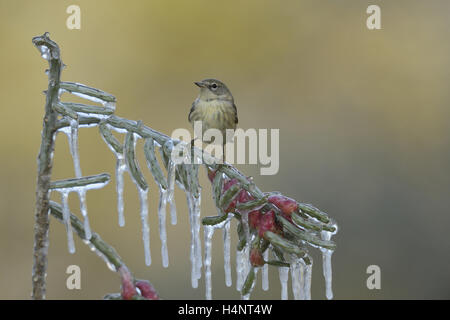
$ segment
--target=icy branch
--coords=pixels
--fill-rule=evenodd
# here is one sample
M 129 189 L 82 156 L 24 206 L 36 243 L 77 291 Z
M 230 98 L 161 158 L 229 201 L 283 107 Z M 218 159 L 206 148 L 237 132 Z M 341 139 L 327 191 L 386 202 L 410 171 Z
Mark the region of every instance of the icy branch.
M 112 95 L 101 90 L 94 88 L 89 87 L 82 84 L 70 82 L 61 82 L 60 84 L 60 88 L 65 90 L 70 93 L 93 97 L 106 102 L 114 103 L 116 102 L 116 98 Z
M 110 175 L 106 173 L 90 176 L 80 178 L 76 178 L 61 180 L 54 181 L 50 183 L 50 189 L 70 189 L 77 188 L 86 187 L 86 189 L 101 188 L 104 184 L 108 183 L 110 179 Z
M 33 270 L 33 297 L 42 298 L 45 291 L 45 276 L 48 223 L 48 191 L 53 190 L 61 193 L 62 207 L 52 207 L 52 212 L 61 212 L 60 218 L 66 225 L 69 251 L 74 252 L 72 229 L 75 217 L 71 215 L 68 205 L 68 194 L 73 191 L 79 193 L 81 210 L 84 218 L 83 238 L 107 263 L 110 268 L 121 273 L 123 288 L 122 297 L 139 299 L 137 293 L 148 288 L 145 282 L 135 282 L 125 265 L 118 267 L 90 242 L 90 231 L 87 217 L 86 190 L 103 187 L 110 179 L 108 173 L 87 177 L 82 177 L 78 151 L 78 128 L 98 126 L 104 140 L 116 158 L 116 184 L 119 225 L 124 226 L 123 174 L 127 170 L 138 190 L 140 202 L 140 212 L 146 264 L 150 266 L 150 227 L 148 223 L 148 184 L 136 157 L 137 139 L 144 139 L 145 162 L 159 189 L 158 213 L 162 260 L 164 268 L 169 265 L 166 225 L 166 203 L 170 204 L 171 222 L 175 225 L 177 218 L 174 194 L 175 185 L 185 192 L 188 206 L 191 236 L 191 282 L 193 287 L 197 287 L 204 266 L 207 298 L 211 298 L 211 241 L 214 229 L 223 228 L 224 252 L 224 265 L 226 285 L 231 287 L 230 238 L 230 220 L 236 218 L 238 238 L 236 268 L 237 274 L 236 287 L 241 293 L 241 298 L 248 300 L 255 284 L 258 271 L 262 268 L 262 288 L 268 290 L 268 265 L 275 266 L 279 269 L 283 300 L 287 297 L 287 284 L 290 271 L 294 299 L 310 299 L 312 263 L 307 246 L 320 249 L 323 255 L 323 272 L 326 284 L 326 296 L 331 299 L 331 256 L 336 246 L 330 237 L 337 232 L 337 225 L 328 215 L 310 204 L 300 203 L 277 192 L 262 192 L 251 179 L 232 166 L 221 162 L 202 150 L 170 137 L 143 125 L 141 121 L 128 120 L 114 115 L 116 100 L 114 96 L 101 90 L 71 82 L 59 82 L 61 67 L 57 45 L 46 35 L 32 39 L 42 56 L 50 62 L 49 82 L 39 163 L 35 237 L 35 264 Z M 58 130 L 68 136 L 70 149 L 73 159 L 76 178 L 50 182 L 51 163 L 55 134 Z M 201 188 L 198 178 L 200 163 L 205 166 L 212 186 L 212 192 L 218 215 L 201 219 Z M 102 106 L 59 101 L 59 96 L 66 92 Z M 182 146 L 186 162 L 178 163 L 172 157 L 172 151 Z M 203 222 L 205 233 L 205 260 L 202 260 L 200 228 Z M 167 173 L 166 177 L 155 155 L 159 151 Z M 126 135 L 123 144 L 113 135 L 112 131 Z M 148 296 L 154 296 L 151 289 Z M 57 120 L 59 114 L 62 118 Z
M 103 240 L 97 233 L 93 232 L 91 233 L 91 237 L 87 240 L 85 226 L 76 216 L 69 212 L 71 227 L 89 248 L 94 252 L 105 262 L 109 269 L 120 274 L 122 279 L 122 294 L 112 294 L 105 296 L 105 299 L 110 299 L 112 295 L 116 299 L 138 299 L 142 298 L 151 299 L 159 299 L 158 295 L 151 284 L 145 280 L 136 280 L 124 262 L 115 249 Z M 50 201 L 49 206 L 51 215 L 55 217 L 59 221 L 64 223 L 64 216 L 63 209 L 57 202 Z M 124 286 L 139 288 L 141 295 L 135 295 L 127 298 L 124 294 Z
M 45 299 L 46 289 L 47 256 L 48 250 L 48 238 L 49 220 L 48 216 L 49 208 L 49 191 L 52 168 L 53 164 L 52 162 L 55 138 L 55 128 L 57 120 L 57 114 L 52 107 L 54 103 L 58 101 L 58 95 L 60 83 L 60 77 L 63 63 L 60 58 L 60 51 L 58 45 L 48 37 L 48 32 L 43 35 L 32 38 L 33 44 L 37 47 L 40 52 L 42 57 L 48 61 L 49 65 L 49 70 L 48 75 L 49 79 L 46 94 L 45 112 L 41 140 L 41 144 L 38 159 L 35 217 L 34 238 L 33 265 L 32 276 L 32 299 Z

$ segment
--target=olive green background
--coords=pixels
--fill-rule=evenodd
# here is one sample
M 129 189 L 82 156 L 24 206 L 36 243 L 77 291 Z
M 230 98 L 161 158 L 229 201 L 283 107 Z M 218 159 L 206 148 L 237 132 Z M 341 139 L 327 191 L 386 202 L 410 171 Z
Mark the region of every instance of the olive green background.
M 280 128 L 280 170 L 276 176 L 259 176 L 257 166 L 240 166 L 264 191 L 277 190 L 304 202 L 311 203 L 326 211 L 337 220 L 340 230 L 335 239 L 339 247 L 333 256 L 333 286 L 336 299 L 450 299 L 449 252 L 450 131 L 449 118 L 450 42 L 449 1 L 389 1 L 196 1 L 1 1 L 0 5 L 0 99 L 2 119 L 0 129 L 0 299 L 29 299 L 31 282 L 36 166 L 45 97 L 47 64 L 32 45 L 31 38 L 48 31 L 61 48 L 63 61 L 67 64 L 61 79 L 84 83 L 114 94 L 118 98 L 117 114 L 128 119 L 141 120 L 148 126 L 169 134 L 176 128 L 189 128 L 187 113 L 198 91 L 192 82 L 208 77 L 220 78 L 229 86 L 236 100 L 241 128 Z M 177 190 L 178 226 L 168 225 L 169 269 L 162 268 L 156 215 L 157 187 L 152 181 L 149 198 L 153 265 L 147 268 L 144 263 L 136 188 L 126 175 L 125 204 L 126 227 L 118 227 L 114 179 L 105 189 L 89 191 L 87 198 L 92 229 L 113 245 L 138 277 L 151 280 L 164 299 L 204 299 L 204 280 L 196 290 L 190 287 L 189 242 L 190 235 L 184 194 Z M 64 226 L 51 219 L 47 298 L 52 299 L 98 299 L 107 293 L 119 291 L 119 278 L 77 238 L 75 255 L 68 254 Z M 95 129 L 84 129 L 80 134 L 80 151 L 83 174 L 114 173 L 115 159 Z M 213 245 L 213 298 L 238 299 L 233 268 L 233 288 L 226 288 L 224 281 L 221 233 L 216 233 Z M 66 137 L 57 136 L 53 179 L 71 178 L 74 174 Z M 320 255 L 312 248 L 314 259 L 312 297 L 319 300 L 325 297 Z M 276 270 L 270 272 L 270 291 L 262 292 L 259 280 L 252 298 L 280 299 L 280 287 Z M 382 30 L 369 31 L 366 27 L 366 9 L 369 4 L 381 5 Z M 65 269 L 73 263 L 81 267 L 81 290 L 67 290 Z M 67 8 L 71 3 L 81 6 L 81 30 L 66 29 Z M 368 290 L 366 268 L 374 264 L 381 267 L 381 290 Z M 202 215 L 214 215 L 209 184 L 202 171 L 203 198 Z M 70 197 L 73 211 L 78 212 L 77 197 Z

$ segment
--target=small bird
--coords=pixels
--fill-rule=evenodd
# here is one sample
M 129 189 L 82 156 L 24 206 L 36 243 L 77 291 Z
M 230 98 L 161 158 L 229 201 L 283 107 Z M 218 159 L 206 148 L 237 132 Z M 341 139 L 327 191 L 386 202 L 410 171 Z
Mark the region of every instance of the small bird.
M 193 103 L 188 118 L 189 121 L 193 126 L 195 121 L 201 121 L 202 125 L 202 137 L 206 130 L 213 128 L 221 131 L 223 140 L 223 150 L 227 140 L 226 139 L 226 129 L 235 129 L 238 122 L 237 109 L 232 95 L 230 91 L 224 83 L 215 79 L 205 79 L 198 82 L 194 82 L 200 89 L 199 95 Z M 214 141 L 203 141 L 209 143 Z

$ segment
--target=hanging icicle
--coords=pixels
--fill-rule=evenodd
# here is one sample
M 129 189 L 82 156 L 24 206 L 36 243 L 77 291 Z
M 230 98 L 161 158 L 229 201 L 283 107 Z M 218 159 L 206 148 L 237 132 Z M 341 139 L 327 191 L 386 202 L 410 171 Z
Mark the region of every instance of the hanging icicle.
M 79 130 L 78 118 L 74 119 L 66 117 L 70 123 L 70 127 L 66 127 L 58 131 L 65 133 L 68 139 L 70 153 L 73 161 L 74 169 L 76 178 L 81 178 L 82 176 L 81 168 L 80 164 L 78 148 L 78 128 Z M 80 203 L 80 210 L 83 217 L 85 231 L 87 239 L 90 239 L 91 233 L 88 215 L 87 209 L 86 198 L 86 193 L 84 189 L 81 189 L 77 191 L 79 197 Z
M 288 284 L 289 272 L 289 268 L 285 267 L 279 267 L 278 269 L 279 273 L 279 277 L 281 286 L 281 300 L 287 300 L 288 298 Z
M 151 265 L 150 240 L 150 229 L 148 223 L 148 202 L 147 200 L 148 186 L 136 160 L 135 155 L 135 151 L 136 141 L 139 136 L 131 132 L 127 132 L 125 139 L 124 151 L 127 170 L 130 174 L 130 175 L 138 190 L 140 202 L 140 213 L 142 228 L 142 233 L 144 246 L 145 260 L 146 265 Z
M 124 183 L 124 173 L 127 169 L 125 158 L 123 154 L 123 146 L 113 135 L 109 127 L 103 121 L 99 126 L 100 134 L 101 132 L 102 137 L 107 145 L 116 157 L 116 166 L 115 170 L 116 178 L 117 208 L 118 212 L 118 220 L 119 226 L 123 227 L 125 225 L 124 210 L 124 201 L 123 197 Z
M 322 248 L 321 249 L 323 261 L 323 273 L 325 281 L 326 292 L 326 296 L 328 300 L 333 299 L 332 284 L 332 270 L 331 259 L 333 252 L 333 250 Z M 329 241 L 334 233 L 327 231 L 323 231 L 322 230 L 321 235 L 322 240 Z
M 269 289 L 269 279 L 268 270 L 269 265 L 266 263 L 262 268 L 262 288 L 264 291 L 268 291 Z M 267 248 L 265 252 L 263 254 L 263 260 L 267 262 L 269 259 L 269 248 Z
M 66 228 L 68 245 L 68 249 L 71 254 L 75 253 L 75 249 L 73 235 L 72 228 L 70 220 L 70 211 L 68 201 L 69 192 L 67 191 L 61 191 L 60 194 L 61 194 L 61 198 L 63 213 L 63 220 Z
M 224 262 L 225 282 L 227 287 L 231 287 L 232 286 L 231 265 L 231 249 L 230 251 L 231 243 L 231 238 L 230 229 L 231 221 L 229 221 L 224 225 L 223 229 L 224 253 Z
M 212 247 L 212 238 L 214 233 L 214 229 L 216 229 L 212 226 L 204 226 L 204 230 L 205 252 L 205 264 L 204 262 L 205 270 L 205 276 L 206 296 L 206 300 L 211 300 L 212 298 L 212 292 L 211 273 L 211 269 Z

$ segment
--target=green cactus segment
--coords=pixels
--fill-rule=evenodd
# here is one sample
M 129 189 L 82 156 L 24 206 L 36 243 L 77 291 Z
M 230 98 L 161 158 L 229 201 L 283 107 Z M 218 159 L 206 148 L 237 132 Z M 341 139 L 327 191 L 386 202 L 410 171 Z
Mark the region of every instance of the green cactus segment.
M 299 203 L 298 202 L 299 209 L 300 209 L 305 213 L 310 216 L 315 218 L 324 223 L 327 224 L 331 221 L 330 220 L 326 213 L 323 212 L 317 208 L 309 204 Z
M 318 246 L 324 248 L 332 250 L 334 250 L 336 246 L 332 241 L 323 240 L 317 237 L 316 237 L 310 233 L 308 233 L 294 225 L 282 216 L 278 216 L 277 218 L 281 223 L 283 225 L 283 229 L 295 237 L 300 239 L 306 241 L 312 245 Z
M 167 181 L 164 175 L 156 156 L 155 152 L 154 139 L 150 138 L 146 138 L 145 140 L 144 147 L 144 152 L 147 164 L 148 167 L 157 183 L 164 189 L 168 189 Z
M 139 186 L 143 190 L 148 190 L 148 185 L 136 161 L 135 154 L 135 141 L 134 134 L 130 132 L 127 132 L 125 140 L 125 157 L 128 168 L 133 179 Z
M 253 267 L 252 268 L 251 267 L 244 283 L 241 291 L 241 295 L 244 296 L 250 293 L 254 283 L 255 279 L 255 271 Z

